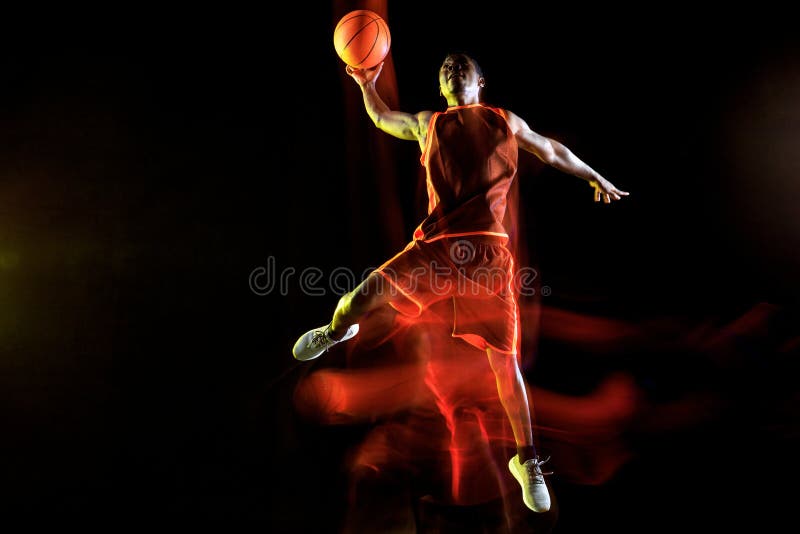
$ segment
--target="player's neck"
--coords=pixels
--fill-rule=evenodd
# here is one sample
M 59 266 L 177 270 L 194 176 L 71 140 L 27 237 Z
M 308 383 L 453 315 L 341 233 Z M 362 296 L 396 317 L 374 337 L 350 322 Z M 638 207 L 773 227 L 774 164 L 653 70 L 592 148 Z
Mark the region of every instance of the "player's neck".
M 476 104 L 480 104 L 480 98 L 476 95 L 451 95 L 447 100 L 448 107 L 464 106 Z

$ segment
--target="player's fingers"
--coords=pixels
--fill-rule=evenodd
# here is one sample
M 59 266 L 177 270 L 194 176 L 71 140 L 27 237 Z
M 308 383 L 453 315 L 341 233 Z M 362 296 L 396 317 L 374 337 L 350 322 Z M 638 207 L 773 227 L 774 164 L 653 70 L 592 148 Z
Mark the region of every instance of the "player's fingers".
M 604 194 L 604 203 L 609 204 L 611 201 L 609 194 Z
M 368 69 L 365 69 L 365 72 L 369 74 L 372 80 L 373 79 L 377 79 L 380 75 L 383 67 L 383 63 L 381 63 L 377 65 Z
M 595 202 L 599 202 L 600 200 L 601 191 L 599 189 L 595 189 L 594 194 L 594 200 Z

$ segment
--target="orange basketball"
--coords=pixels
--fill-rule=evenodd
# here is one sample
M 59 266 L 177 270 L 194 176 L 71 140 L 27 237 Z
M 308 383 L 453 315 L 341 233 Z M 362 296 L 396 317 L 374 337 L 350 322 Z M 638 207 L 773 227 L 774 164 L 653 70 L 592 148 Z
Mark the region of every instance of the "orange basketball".
M 391 41 L 390 33 L 386 22 L 375 12 L 368 10 L 354 10 L 342 17 L 336 26 L 334 32 L 334 43 L 335 49 L 340 58 L 350 67 L 363 69 L 372 68 L 380 63 L 388 53 Z

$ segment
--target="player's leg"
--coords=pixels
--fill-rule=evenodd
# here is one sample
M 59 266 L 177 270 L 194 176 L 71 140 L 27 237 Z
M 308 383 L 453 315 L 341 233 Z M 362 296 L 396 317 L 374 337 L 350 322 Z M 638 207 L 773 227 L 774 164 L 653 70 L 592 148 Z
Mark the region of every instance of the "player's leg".
M 329 324 L 311 330 L 302 335 L 297 341 L 293 349 L 293 354 L 296 359 L 305 361 L 316 358 L 337 343 L 351 338 L 358 333 L 358 319 L 368 312 L 389 302 L 395 293 L 381 274 L 373 272 L 355 289 L 341 297 L 333 314 L 333 318 Z
M 518 366 L 515 354 L 499 352 L 488 348 L 487 353 L 492 370 L 495 376 L 499 397 L 509 419 L 518 449 L 522 461 L 535 457 L 536 453 L 533 442 L 530 410 L 524 380 Z
M 357 288 L 341 297 L 334 312 L 330 327 L 330 333 L 331 337 L 338 340 L 344 336 L 351 325 L 357 324 L 360 317 L 373 310 L 389 302 L 393 292 L 383 276 L 373 271 Z
M 524 380 L 518 364 L 516 354 L 499 352 L 491 349 L 486 349 L 490 364 L 495 377 L 499 398 L 508 418 L 516 441 L 518 454 L 509 461 L 509 468 L 522 487 L 524 503 L 533 511 L 544 512 L 550 509 L 550 498 L 540 466 L 544 462 L 539 460 L 534 447 L 530 407 Z

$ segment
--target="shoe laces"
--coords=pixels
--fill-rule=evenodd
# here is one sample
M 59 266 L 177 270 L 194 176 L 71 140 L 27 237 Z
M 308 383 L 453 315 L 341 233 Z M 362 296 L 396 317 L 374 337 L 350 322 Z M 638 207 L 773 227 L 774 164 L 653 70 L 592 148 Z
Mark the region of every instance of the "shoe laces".
M 545 459 L 541 461 L 538 457 L 527 461 L 524 464 L 530 482 L 538 484 L 545 484 L 544 475 L 553 475 L 553 472 L 542 472 L 541 467 L 542 465 L 550 460 L 549 456 Z
M 329 326 L 325 327 L 325 328 L 315 331 L 313 335 L 310 343 L 311 347 L 316 348 L 323 346 L 329 343 L 331 339 L 328 333 L 329 329 Z

